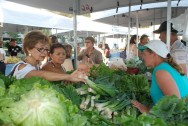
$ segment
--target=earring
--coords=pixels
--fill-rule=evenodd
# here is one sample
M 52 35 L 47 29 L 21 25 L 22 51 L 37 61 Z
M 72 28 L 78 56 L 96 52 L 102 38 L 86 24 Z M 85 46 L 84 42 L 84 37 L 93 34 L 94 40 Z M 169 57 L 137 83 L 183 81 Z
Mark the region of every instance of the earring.
M 31 57 L 31 54 L 29 52 L 28 56 Z

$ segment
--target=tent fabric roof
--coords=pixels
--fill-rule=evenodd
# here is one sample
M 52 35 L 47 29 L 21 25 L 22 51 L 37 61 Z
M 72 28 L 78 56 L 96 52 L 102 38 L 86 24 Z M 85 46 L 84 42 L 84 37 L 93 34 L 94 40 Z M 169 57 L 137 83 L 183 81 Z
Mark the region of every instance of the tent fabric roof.
M 66 17 L 55 14 L 51 12 L 40 9 L 35 8 L 27 6 L 14 3 L 6 1 L 1 1 L 0 5 L 1 19 L 2 21 L 0 22 L 15 24 L 19 24 L 24 25 L 41 27 L 52 28 L 69 29 L 73 29 L 73 25 L 72 20 Z M 16 5 L 16 9 L 15 7 Z
M 111 9 L 103 11 L 95 12 L 91 13 L 91 16 L 92 20 L 95 20 L 103 18 L 112 16 L 121 14 L 128 13 L 129 11 L 129 6 L 123 6 L 125 7 L 120 7 L 118 8 L 118 12 L 116 12 L 116 8 Z M 160 8 L 164 8 L 167 7 L 167 0 L 163 2 L 160 0 L 160 2 L 154 3 L 145 3 L 145 2 L 142 4 L 142 8 L 141 5 L 131 5 L 131 12 L 138 11 L 140 11 L 148 9 L 150 10 L 151 9 L 157 8 L 156 9 Z M 178 1 L 177 0 L 175 1 L 171 1 L 171 5 L 172 7 L 188 7 L 188 0 L 181 0 L 179 4 L 178 5 L 178 6 L 177 5 Z
M 61 15 L 55 14 L 46 10 L 40 9 L 35 8 L 7 1 L 1 1 L 0 8 L 1 15 L 0 17 L 3 17 L 3 20 L 1 21 L 0 22 L 14 24 L 30 26 L 42 27 L 47 28 L 51 28 L 73 30 L 73 19 L 65 17 Z M 95 22 L 90 19 L 86 17 L 80 16 L 76 17 L 78 18 L 77 23 L 78 21 L 78 31 L 90 31 L 104 33 L 115 33 L 119 34 L 124 33 L 124 34 L 128 32 L 128 29 L 124 27 L 120 28 L 121 27 L 115 28 L 114 26 L 102 23 Z
M 8 1 L 12 1 L 32 6 L 36 7 L 45 8 L 50 10 L 61 11 L 60 9 L 64 10 L 64 6 L 68 7 L 73 6 L 74 0 L 45 0 L 45 2 L 42 0 L 8 0 L 0 3 L 4 14 L 4 21 L 2 22 L 9 23 L 25 25 L 43 27 L 52 28 L 65 29 L 69 29 L 69 30 L 73 29 L 73 20 L 57 14 L 44 10 L 22 5 L 18 5 L 21 7 L 14 8 L 14 3 Z M 97 22 L 92 22 L 91 20 L 87 19 L 82 20 L 78 19 L 78 30 L 88 31 L 107 32 L 112 32 L 118 28 L 113 29 L 113 26 L 123 26 L 124 28 L 123 33 L 126 33 L 128 25 L 129 19 L 128 15 L 129 7 L 128 8 L 129 1 L 121 0 L 113 1 L 115 0 L 77 0 L 80 1 L 80 10 L 84 9 L 83 8 L 82 4 L 88 4 L 88 6 L 92 5 L 95 9 L 98 8 L 97 10 L 92 10 L 94 11 L 91 15 L 91 19 L 97 21 Z M 131 0 L 131 14 L 131 27 L 136 27 L 136 17 L 137 13 L 134 11 L 138 11 L 139 25 L 140 27 L 151 26 L 149 25 L 159 24 L 165 20 L 166 20 L 166 12 L 167 0 L 160 0 L 160 2 L 157 0 L 144 0 L 141 7 L 140 1 L 136 0 Z M 177 8 L 178 0 L 172 0 L 172 7 L 177 7 L 172 9 L 172 19 L 185 11 L 185 7 L 188 7 L 188 0 L 181 0 Z M 109 8 L 116 8 L 100 12 L 95 12 L 97 11 L 106 9 Z M 117 11 L 117 1 L 119 1 L 119 7 Z M 93 23 L 98 25 L 98 27 L 94 27 Z M 96 23 L 100 22 L 102 23 Z
M 77 9 L 79 10 L 78 13 L 81 14 L 93 12 L 102 11 L 106 10 L 113 9 L 117 8 L 119 2 L 119 7 L 124 7 L 129 6 L 129 0 L 49 0 L 45 0 L 45 3 L 44 0 L 7 0 L 13 2 L 22 4 L 34 7 L 46 9 L 54 11 L 57 11 L 72 14 L 70 13 L 74 13 L 72 11 L 74 4 L 75 1 L 76 1 L 79 8 Z M 131 2 L 131 6 L 134 5 L 141 5 L 141 1 L 139 0 L 130 0 Z M 156 3 L 159 2 L 159 0 L 144 0 L 142 4 L 152 3 Z M 168 0 L 160 0 L 160 3 L 161 2 L 166 1 Z M 176 1 L 177 4 L 178 0 L 173 0 L 171 1 Z M 185 0 L 181 0 L 180 4 L 182 1 L 186 1 Z
M 158 9 L 141 10 L 142 11 L 132 12 L 130 14 L 131 22 L 130 26 L 132 27 L 136 27 L 137 13 L 138 15 L 139 27 L 145 27 L 155 25 L 161 24 L 162 22 L 167 20 L 167 8 L 156 8 Z M 129 14 L 127 13 L 122 13 L 124 14 L 115 15 L 117 16 L 112 16 L 95 20 L 96 21 L 108 24 L 113 24 L 119 26 L 128 27 L 129 21 Z M 172 8 L 172 18 L 174 18 L 183 13 L 184 13 L 186 8 L 184 7 L 175 7 L 177 8 Z
M 128 19 L 129 5 L 129 0 L 80 0 L 76 0 L 78 3 L 77 3 L 79 7 L 78 9 L 80 14 L 86 13 L 90 13 L 91 17 L 91 19 L 95 21 L 112 25 L 116 25 L 126 27 L 128 27 L 129 17 Z M 139 23 L 141 27 L 149 26 L 152 25 L 159 24 L 165 20 L 166 20 L 166 16 L 167 0 L 144 0 L 142 5 L 140 0 L 131 0 L 131 27 L 135 27 L 136 21 L 136 15 L 135 11 L 138 11 Z M 11 1 L 31 6 L 56 11 L 68 13 L 72 13 L 73 5 L 75 1 L 75 0 L 49 0 L 45 0 L 45 2 L 42 0 L 8 0 L 6 1 Z M 178 3 L 178 0 L 171 0 L 171 5 L 172 7 L 176 7 L 178 9 L 171 9 L 174 10 L 175 14 L 172 13 L 172 18 L 173 18 L 184 12 L 186 6 L 187 8 L 188 6 L 188 0 L 182 0 Z M 119 6 L 117 11 L 118 2 L 119 2 Z

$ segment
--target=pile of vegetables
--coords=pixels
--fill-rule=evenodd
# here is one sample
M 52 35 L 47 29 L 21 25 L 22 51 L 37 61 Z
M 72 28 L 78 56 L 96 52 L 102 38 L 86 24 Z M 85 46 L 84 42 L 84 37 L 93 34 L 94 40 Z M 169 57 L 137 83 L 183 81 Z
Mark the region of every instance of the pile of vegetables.
M 21 59 L 15 56 L 8 56 L 10 57 L 6 57 L 5 62 L 8 64 L 14 64 L 20 61 Z
M 50 125 L 57 126 L 74 126 L 78 125 L 83 126 L 85 125 L 87 121 L 87 117 L 83 116 L 78 113 L 78 109 L 76 105 L 73 105 L 71 101 L 65 98 L 63 94 L 60 93 L 53 88 L 50 83 L 42 79 L 34 77 L 35 78 L 28 79 L 24 79 L 16 81 L 11 85 L 10 84 L 10 88 L 6 89 L 5 90 L 4 94 L 1 95 L 0 100 L 0 114 L 0 125 L 17 126 L 19 125 L 24 126 L 52 126 Z M 0 81 L 3 82 L 3 80 Z
M 179 125 L 184 126 L 188 125 L 188 97 L 180 99 L 174 96 L 167 96 L 160 100 L 156 105 L 152 107 L 152 102 L 149 93 L 149 83 L 143 74 L 133 75 L 126 74 L 124 71 L 111 69 L 102 64 L 98 67 L 93 67 L 89 76 L 86 84 L 80 83 L 74 84 L 70 82 L 68 86 L 62 82 L 49 82 L 37 77 L 33 77 L 29 79 L 25 79 L 17 80 L 11 77 L 6 77 L 0 74 L 0 125 L 5 126 L 151 126 L 175 126 Z M 151 106 L 151 110 L 147 113 L 141 114 L 137 109 L 132 106 L 131 101 L 133 99 L 137 100 L 148 106 Z
M 141 59 L 138 58 L 140 57 L 133 57 L 135 58 L 127 59 L 126 58 L 125 63 L 127 67 L 127 68 L 131 69 L 129 68 L 135 68 L 139 69 L 139 74 L 144 74 L 147 70 L 147 69 L 144 63 Z

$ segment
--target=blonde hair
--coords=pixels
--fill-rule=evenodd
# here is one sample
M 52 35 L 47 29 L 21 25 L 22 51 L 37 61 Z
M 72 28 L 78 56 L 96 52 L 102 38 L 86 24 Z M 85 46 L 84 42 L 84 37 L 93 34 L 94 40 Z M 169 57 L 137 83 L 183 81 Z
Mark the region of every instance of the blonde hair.
M 168 63 L 182 75 L 186 75 L 185 74 L 181 66 L 176 63 L 170 54 L 169 55 L 168 53 L 167 58 L 164 58 L 164 61 Z

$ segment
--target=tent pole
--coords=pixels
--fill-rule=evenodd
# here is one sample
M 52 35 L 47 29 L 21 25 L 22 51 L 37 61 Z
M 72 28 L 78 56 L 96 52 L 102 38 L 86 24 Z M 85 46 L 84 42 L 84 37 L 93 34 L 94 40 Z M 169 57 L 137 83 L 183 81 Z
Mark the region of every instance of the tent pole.
M 136 47 L 138 47 L 139 38 L 138 33 L 138 26 L 139 28 L 138 24 L 139 25 L 138 12 L 137 10 L 136 15 L 136 22 L 137 32 L 137 36 Z M 136 55 L 138 58 L 138 50 L 137 48 Z
M 80 2 L 80 0 L 74 0 L 73 7 L 73 19 L 74 33 L 74 69 L 78 68 L 77 67 L 77 18 L 78 10 L 78 6 Z
M 153 32 L 155 30 L 155 7 L 154 9 L 154 19 L 153 28 Z M 155 34 L 153 33 L 153 41 L 155 38 Z
M 130 44 L 130 26 L 131 20 L 130 16 L 131 8 L 131 0 L 129 0 L 129 18 L 128 31 L 128 40 L 126 45 L 127 49 L 127 58 L 129 58 L 129 50 L 130 46 L 129 48 Z
M 170 35 L 171 31 L 170 22 L 169 22 L 171 18 L 171 0 L 168 0 L 167 9 L 167 31 L 166 35 L 167 33 L 166 43 L 169 50 L 170 50 L 170 37 L 171 33 Z

